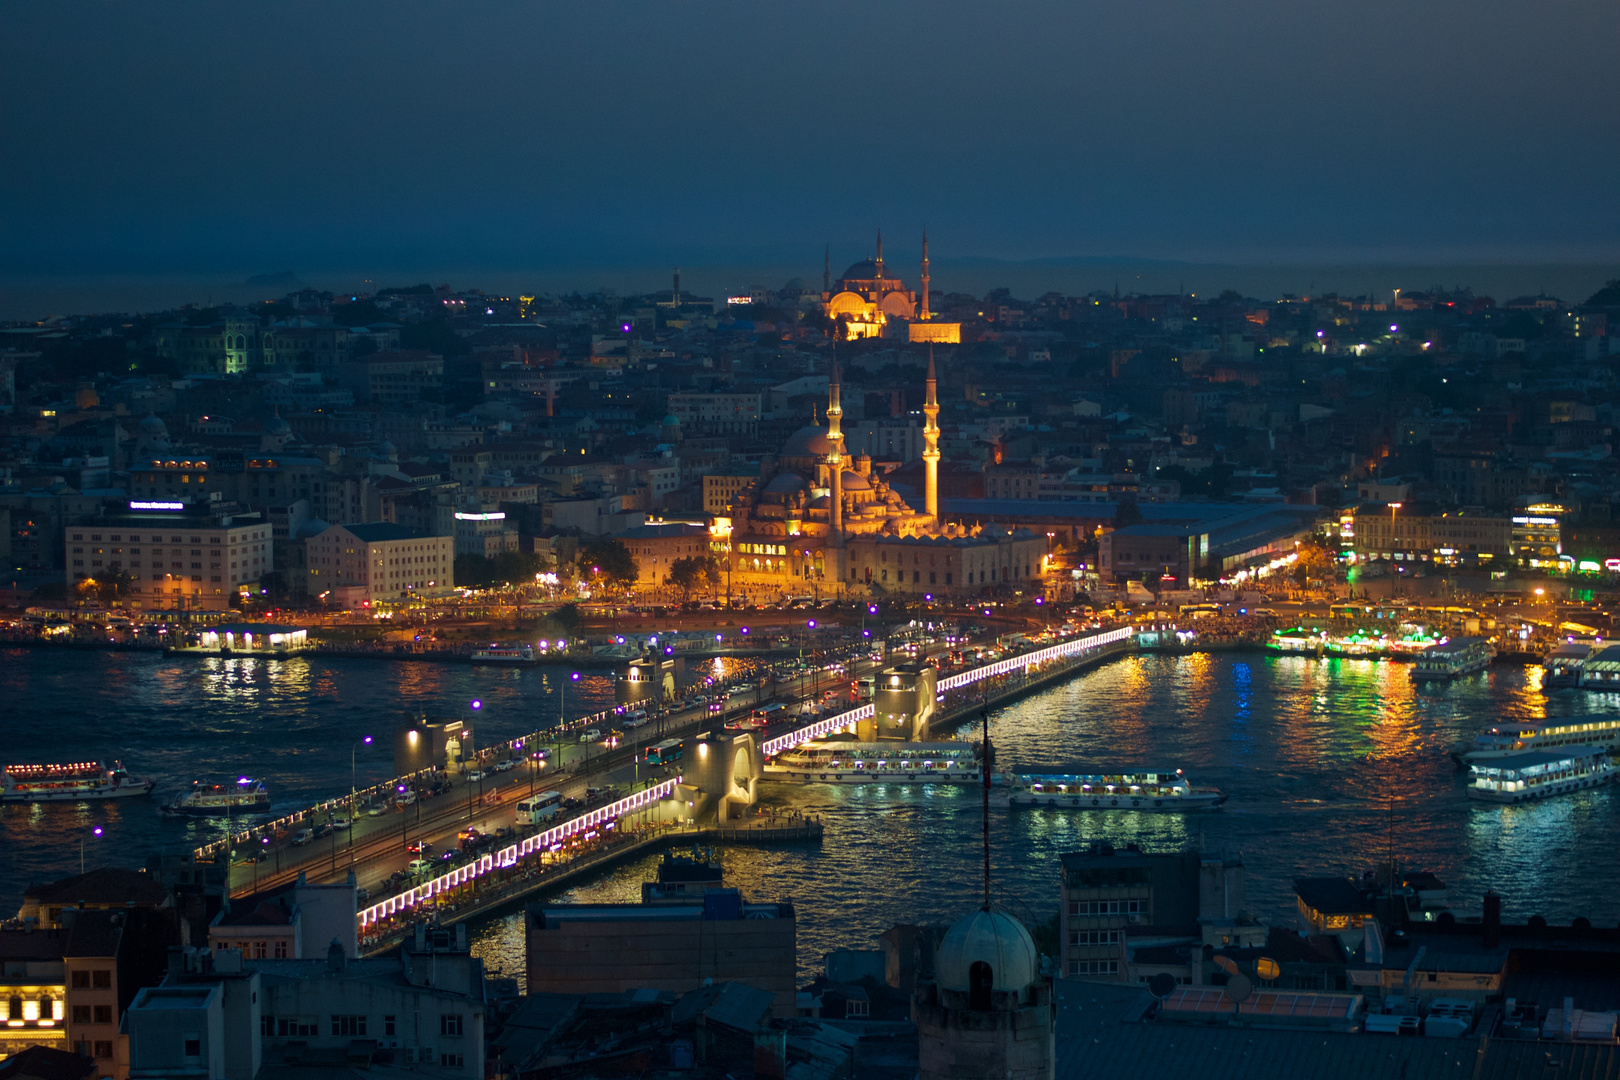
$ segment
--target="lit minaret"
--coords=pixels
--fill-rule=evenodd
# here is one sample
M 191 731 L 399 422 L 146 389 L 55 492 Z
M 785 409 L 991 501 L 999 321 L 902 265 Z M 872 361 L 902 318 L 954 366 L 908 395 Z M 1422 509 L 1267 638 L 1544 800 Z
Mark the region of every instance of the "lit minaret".
M 831 475 L 832 529 L 835 543 L 841 542 L 842 522 L 842 466 L 844 450 L 844 437 L 840 427 L 842 418 L 840 375 L 838 363 L 834 358 L 829 388 L 829 404 L 826 411 L 829 447 L 828 462 Z
M 925 509 L 927 514 L 938 521 L 940 512 L 938 493 L 938 467 L 941 456 L 938 446 L 940 430 L 937 423 L 939 408 L 937 397 L 937 380 L 932 345 L 930 345 L 926 390 L 926 399 L 922 410 L 925 417 L 924 437 L 925 447 L 922 454 L 925 464 Z
M 928 321 L 931 317 L 929 305 L 930 281 L 930 266 L 926 228 L 924 228 L 922 239 L 921 288 L 921 304 L 919 317 L 921 321 Z
M 876 270 L 876 277 L 881 280 L 884 276 L 884 262 L 882 246 L 881 228 L 877 233 L 875 266 Z

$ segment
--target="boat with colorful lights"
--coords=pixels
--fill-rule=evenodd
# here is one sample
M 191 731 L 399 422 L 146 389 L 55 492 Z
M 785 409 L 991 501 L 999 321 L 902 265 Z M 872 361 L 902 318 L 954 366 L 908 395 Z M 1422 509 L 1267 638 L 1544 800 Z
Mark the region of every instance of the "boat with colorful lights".
M 1086 773 L 1057 773 L 1033 772 L 1000 774 L 998 783 L 991 791 L 991 805 L 1006 808 L 1017 806 L 1046 806 L 1069 809 L 1122 810 L 1174 813 L 1218 810 L 1228 797 L 1213 787 L 1193 787 L 1181 769 L 1169 770 L 1139 770 Z
M 1568 641 L 1558 645 L 1547 654 L 1543 661 L 1543 688 L 1577 686 L 1586 664 L 1593 652 L 1593 644 L 1582 641 Z
M 916 743 L 892 741 L 858 742 L 844 740 L 810 740 L 765 760 L 762 779 L 774 781 L 838 784 L 899 783 L 907 784 L 980 782 L 982 776 L 976 744 L 965 742 Z
M 1411 674 L 1414 679 L 1437 680 L 1451 679 L 1485 670 L 1496 656 L 1496 650 L 1487 638 L 1474 636 L 1460 636 L 1443 640 L 1424 649 L 1417 657 Z
M 1525 803 L 1601 786 L 1612 780 L 1616 770 L 1604 749 L 1596 746 L 1571 746 L 1555 750 L 1538 750 L 1475 762 L 1470 767 L 1468 794 L 1471 799 L 1501 804 Z
M 0 775 L 0 803 L 82 801 L 148 795 L 155 784 L 154 779 L 131 776 L 116 759 L 110 764 L 100 761 L 60 764 L 30 764 L 8 765 Z
M 233 784 L 210 783 L 204 780 L 196 780 L 185 794 L 161 808 L 165 814 L 196 816 L 220 816 L 239 813 L 252 814 L 267 811 L 270 805 L 270 795 L 263 781 L 242 777 Z
M 1612 753 L 1620 750 L 1620 716 L 1604 715 L 1590 715 L 1554 719 L 1502 722 L 1483 729 L 1472 740 L 1453 751 L 1452 756 L 1460 765 L 1470 765 L 1477 761 L 1496 759 L 1527 752 L 1553 750 L 1566 747 L 1593 745 Z

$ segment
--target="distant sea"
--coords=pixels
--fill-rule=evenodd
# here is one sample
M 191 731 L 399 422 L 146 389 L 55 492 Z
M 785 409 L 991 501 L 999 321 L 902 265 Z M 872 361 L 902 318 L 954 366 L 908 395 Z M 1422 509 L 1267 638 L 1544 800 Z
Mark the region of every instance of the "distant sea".
M 1093 291 L 1212 294 L 1230 288 L 1259 299 L 1328 293 L 1389 296 L 1393 291 L 1465 286 L 1501 301 L 1519 295 L 1543 293 L 1577 303 L 1620 274 L 1620 264 L 1398 264 L 1292 265 L 1280 263 L 1227 264 L 1127 259 L 1047 259 L 1023 261 L 937 258 L 932 262 L 935 289 L 982 295 L 993 288 L 1008 287 L 1014 296 L 1031 299 L 1050 291 L 1076 296 Z M 669 289 L 673 267 L 623 265 L 531 268 L 459 267 L 395 267 L 352 269 L 261 268 L 208 274 L 43 276 L 0 275 L 0 320 L 40 320 L 52 315 L 154 312 L 191 304 L 249 303 L 283 296 L 301 284 L 333 292 L 362 291 L 427 282 L 503 294 L 548 294 L 610 290 L 626 295 Z M 815 288 L 820 283 L 821 265 L 812 262 L 682 266 L 682 292 L 721 299 L 756 287 L 779 288 L 795 277 Z M 916 255 L 895 252 L 888 264 L 913 286 L 917 275 Z M 834 275 L 861 253 L 851 250 L 834 262 Z

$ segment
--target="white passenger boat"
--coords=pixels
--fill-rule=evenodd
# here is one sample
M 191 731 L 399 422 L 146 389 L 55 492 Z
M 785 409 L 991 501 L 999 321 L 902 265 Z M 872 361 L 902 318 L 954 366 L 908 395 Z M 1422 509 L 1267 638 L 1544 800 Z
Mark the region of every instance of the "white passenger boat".
M 1544 720 L 1531 720 L 1499 723 L 1483 730 L 1454 753 L 1454 759 L 1465 765 L 1484 760 L 1496 759 L 1531 751 L 1590 745 L 1612 752 L 1620 750 L 1620 716 L 1592 715 Z
M 1578 685 L 1585 664 L 1592 652 L 1592 644 L 1584 642 L 1566 642 L 1557 646 L 1544 658 L 1543 665 L 1544 674 L 1542 684 L 1545 689 Z
M 978 782 L 983 780 L 976 745 L 966 742 L 916 743 L 893 741 L 866 743 L 841 741 L 809 741 L 766 760 L 762 777 L 767 780 L 806 783 L 849 784 L 882 783 L 955 783 Z
M 1450 679 L 1484 670 L 1495 657 L 1496 651 L 1487 638 L 1470 636 L 1445 639 L 1418 654 L 1412 673 L 1413 679 Z
M 31 802 L 81 801 L 148 795 L 155 784 L 154 779 L 131 776 L 117 760 L 110 764 L 94 761 L 68 764 L 23 764 L 6 766 L 0 777 L 0 803 Z
M 1594 746 L 1574 746 L 1556 750 L 1534 751 L 1472 763 L 1468 795 L 1477 800 L 1506 804 L 1530 802 L 1603 785 L 1613 777 L 1615 768 L 1602 748 Z
M 1192 787 L 1181 769 L 1083 773 L 1008 773 L 1001 777 L 1002 782 L 991 791 L 992 806 L 1048 806 L 1062 808 L 1110 810 L 1117 809 L 1150 812 L 1185 812 L 1218 810 L 1227 797 L 1216 788 Z
M 223 816 L 231 814 L 251 814 L 266 811 L 270 805 L 270 796 L 264 782 L 243 777 L 234 784 L 217 784 L 200 780 L 194 781 L 190 790 L 176 800 L 161 807 L 165 814 L 200 816 Z
M 510 666 L 526 665 L 536 662 L 535 650 L 530 645 L 512 645 L 492 644 L 475 652 L 470 656 L 471 663 L 481 665 Z

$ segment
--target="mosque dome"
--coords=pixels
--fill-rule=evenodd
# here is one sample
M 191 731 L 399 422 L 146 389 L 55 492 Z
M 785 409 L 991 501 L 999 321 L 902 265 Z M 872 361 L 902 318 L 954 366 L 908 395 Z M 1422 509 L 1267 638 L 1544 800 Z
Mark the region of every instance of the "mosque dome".
M 843 280 L 873 280 L 883 276 L 879 273 L 877 264 L 874 260 L 868 259 L 856 263 L 847 268 L 843 275 Z
M 831 444 L 827 437 L 825 430 L 817 426 L 807 426 L 798 430 L 788 439 L 781 452 L 781 457 L 798 458 L 811 458 L 823 456 L 831 452 Z
M 151 437 L 167 438 L 168 434 L 164 421 L 154 414 L 150 414 L 139 421 L 139 428 L 142 434 Z
M 952 925 L 939 945 L 935 961 L 935 977 L 937 985 L 944 989 L 966 992 L 970 990 L 970 970 L 976 962 L 990 965 L 994 991 L 1020 991 L 1037 981 L 1039 970 L 1038 952 L 1029 932 L 1016 918 L 994 909 L 988 911 L 980 909 Z
M 276 415 L 265 422 L 264 430 L 267 435 L 284 435 L 291 432 L 290 424 L 284 419 Z
M 681 426 L 681 421 L 672 413 L 668 413 L 660 422 L 662 427 L 677 427 Z
M 765 486 L 763 493 L 767 495 L 793 495 L 802 489 L 805 485 L 803 478 L 793 473 L 785 472 L 777 475 Z
M 850 471 L 843 471 L 841 479 L 842 490 L 848 492 L 873 490 L 869 480 L 858 472 Z

